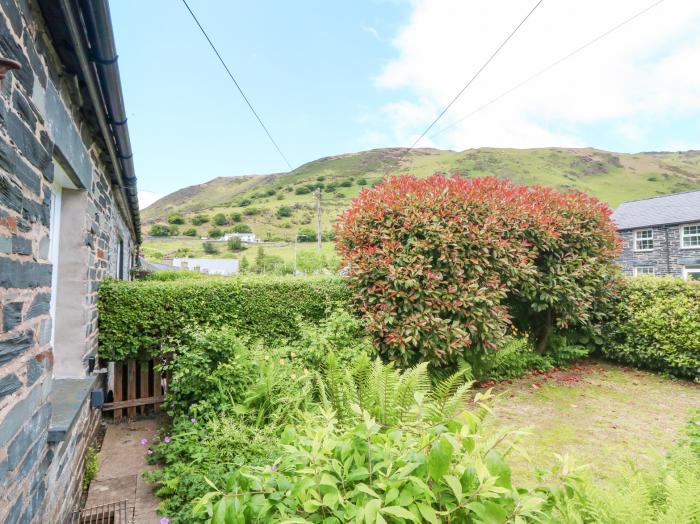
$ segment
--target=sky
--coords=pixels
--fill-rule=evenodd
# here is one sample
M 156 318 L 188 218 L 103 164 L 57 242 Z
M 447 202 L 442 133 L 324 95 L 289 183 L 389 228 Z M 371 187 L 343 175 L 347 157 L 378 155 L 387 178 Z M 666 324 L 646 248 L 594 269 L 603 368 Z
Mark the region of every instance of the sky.
M 321 157 L 380 147 L 410 146 L 535 4 L 535 0 L 286 0 L 246 2 L 239 0 L 187 0 L 293 167 Z M 624 26 L 553 67 L 546 68 L 652 4 L 657 0 L 544 0 L 527 21 L 418 146 L 458 150 L 479 147 L 592 147 L 619 152 L 700 149 L 700 0 L 665 0 Z M 142 207 L 169 192 L 218 177 L 288 171 L 288 167 L 267 138 L 194 23 L 181 0 L 112 0 L 111 9 Z

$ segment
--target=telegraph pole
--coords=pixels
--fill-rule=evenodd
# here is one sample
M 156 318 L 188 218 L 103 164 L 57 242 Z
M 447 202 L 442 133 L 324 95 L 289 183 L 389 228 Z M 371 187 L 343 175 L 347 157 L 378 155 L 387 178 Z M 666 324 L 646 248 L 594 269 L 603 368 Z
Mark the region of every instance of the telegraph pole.
M 317 249 L 320 257 L 321 251 L 321 189 L 317 188 L 316 194 L 317 204 Z

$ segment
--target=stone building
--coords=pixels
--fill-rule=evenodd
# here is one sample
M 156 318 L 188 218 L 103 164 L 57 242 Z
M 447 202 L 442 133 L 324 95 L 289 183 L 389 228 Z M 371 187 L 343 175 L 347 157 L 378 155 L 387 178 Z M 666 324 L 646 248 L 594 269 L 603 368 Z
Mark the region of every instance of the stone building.
M 107 0 L 0 0 L 0 72 L 8 70 L 0 88 L 0 449 L 0 522 L 62 523 L 75 507 L 80 493 L 84 454 L 99 422 L 99 405 L 100 375 L 93 371 L 97 347 L 97 287 L 103 277 L 128 278 L 140 238 L 136 185 Z
M 700 189 L 681 193 L 622 203 L 614 212 L 612 217 L 617 226 L 623 245 L 620 263 L 625 274 L 632 276 L 651 275 L 680 277 L 686 279 L 700 279 Z

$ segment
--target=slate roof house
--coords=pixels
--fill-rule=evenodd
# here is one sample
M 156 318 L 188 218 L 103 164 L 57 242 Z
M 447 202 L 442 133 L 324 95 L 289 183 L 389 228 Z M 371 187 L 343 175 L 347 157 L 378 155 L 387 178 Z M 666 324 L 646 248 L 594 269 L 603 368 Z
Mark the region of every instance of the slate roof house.
M 687 279 L 700 279 L 700 190 L 686 192 L 622 203 L 613 213 L 612 218 L 616 224 L 623 243 L 623 249 L 620 262 L 625 273 L 632 276 L 646 275 L 673 276 Z
M 98 425 L 100 412 L 93 404 L 99 404 L 99 375 L 93 371 L 97 346 L 97 287 L 103 277 L 128 278 L 140 240 L 137 192 L 110 17 L 106 0 L 0 0 L 0 79 L 6 71 L 0 90 L 0 483 L 0 523 L 63 523 L 75 507 L 80 493 L 84 452 Z

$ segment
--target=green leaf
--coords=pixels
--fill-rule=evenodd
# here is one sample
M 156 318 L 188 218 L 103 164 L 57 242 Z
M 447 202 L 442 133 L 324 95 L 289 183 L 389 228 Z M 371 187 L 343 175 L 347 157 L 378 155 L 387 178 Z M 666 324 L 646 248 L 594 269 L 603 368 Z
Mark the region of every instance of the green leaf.
M 365 522 L 370 523 L 375 522 L 379 509 L 383 502 L 379 499 L 372 499 L 365 504 L 364 511 L 364 516 Z
M 402 507 L 398 506 L 388 506 L 381 509 L 381 512 L 392 516 L 415 522 L 420 522 L 416 519 L 415 515 L 408 510 Z
M 453 475 L 445 475 L 444 478 L 445 481 L 451 489 L 458 503 L 461 503 L 463 496 L 462 487 L 458 479 Z
M 432 524 L 439 524 L 435 511 L 429 506 L 423 503 L 418 503 L 417 505 L 420 512 L 424 519 Z
M 434 444 L 428 456 L 427 462 L 428 472 L 429 476 L 435 481 L 440 480 L 444 475 L 448 473 L 452 456 L 453 450 L 452 446 L 448 440 L 442 437 L 438 442 Z

